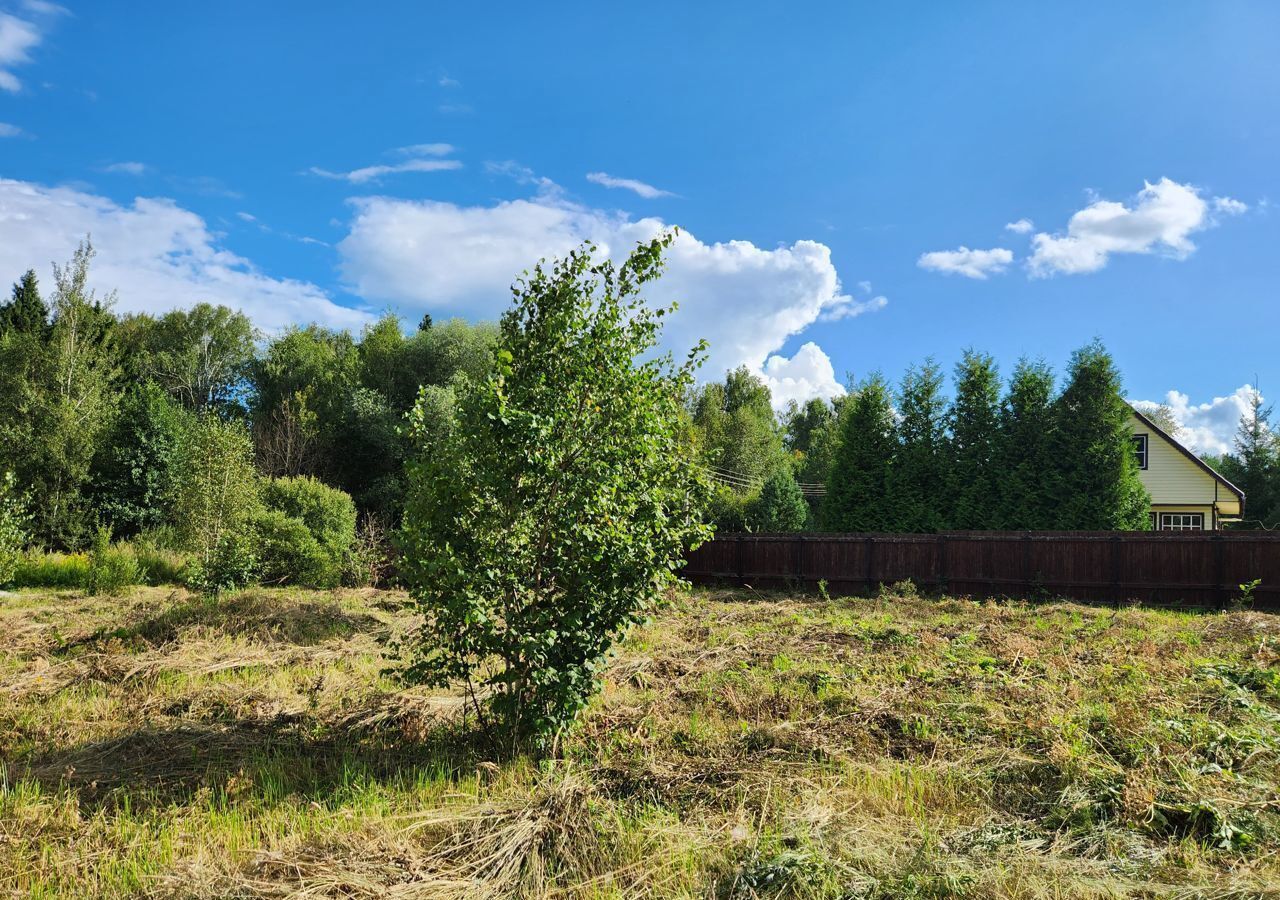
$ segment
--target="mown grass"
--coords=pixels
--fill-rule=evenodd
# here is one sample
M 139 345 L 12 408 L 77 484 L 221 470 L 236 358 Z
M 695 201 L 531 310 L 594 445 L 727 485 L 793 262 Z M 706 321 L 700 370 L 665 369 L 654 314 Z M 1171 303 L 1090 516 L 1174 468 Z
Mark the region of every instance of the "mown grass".
M 390 592 L 253 590 L 211 603 L 177 590 L 145 588 L 114 599 L 67 591 L 24 591 L 0 600 L 0 893 L 37 897 L 575 897 L 1052 898 L 1280 896 L 1280 619 L 1249 612 L 1207 614 L 885 596 L 832 600 L 702 592 L 676 598 L 649 626 L 634 633 L 610 668 L 603 691 L 554 761 L 493 760 L 482 737 L 458 720 L 459 696 L 403 687 L 386 675 L 382 641 L 409 626 L 402 595 Z

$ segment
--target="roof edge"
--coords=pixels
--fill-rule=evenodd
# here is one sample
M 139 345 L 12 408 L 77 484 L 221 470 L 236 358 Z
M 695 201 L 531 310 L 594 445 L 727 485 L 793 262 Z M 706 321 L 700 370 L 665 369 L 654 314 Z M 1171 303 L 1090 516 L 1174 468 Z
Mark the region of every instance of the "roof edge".
M 1132 413 L 1146 426 L 1162 437 L 1196 465 L 1224 485 L 1237 496 L 1241 504 L 1242 515 L 1246 496 L 1243 491 L 1232 483 L 1211 466 L 1130 403 L 1125 401 Z

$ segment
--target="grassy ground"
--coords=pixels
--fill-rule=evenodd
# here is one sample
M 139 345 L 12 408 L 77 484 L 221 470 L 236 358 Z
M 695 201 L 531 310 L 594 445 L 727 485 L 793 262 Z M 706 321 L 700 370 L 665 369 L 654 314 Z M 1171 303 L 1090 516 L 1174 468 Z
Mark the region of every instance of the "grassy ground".
M 1280 618 L 1255 613 L 1193 614 L 1057 605 L 988 604 L 887 595 L 875 600 L 707 594 L 682 597 L 627 642 L 599 698 L 554 763 L 492 762 L 477 739 L 453 723 L 457 697 L 401 689 L 385 675 L 379 640 L 408 624 L 398 593 L 251 591 L 211 605 L 183 593 L 150 587 L 113 601 L 70 592 L 21 592 L 0 601 L 0 895 L 47 897 L 768 897 L 1280 897 Z

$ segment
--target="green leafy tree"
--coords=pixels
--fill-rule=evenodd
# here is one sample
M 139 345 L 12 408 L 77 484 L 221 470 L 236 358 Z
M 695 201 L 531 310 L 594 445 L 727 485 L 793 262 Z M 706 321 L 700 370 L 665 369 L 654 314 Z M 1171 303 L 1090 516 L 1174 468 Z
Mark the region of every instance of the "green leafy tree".
M 79 246 L 68 266 L 54 266 L 55 288 L 52 298 L 52 322 L 45 337 L 12 332 L 4 337 L 5 397 L 6 414 L 0 422 L 0 453 L 4 453 L 4 465 L 13 471 L 30 497 L 35 538 L 48 545 L 77 547 L 85 544 L 93 531 L 92 510 L 86 495 L 92 458 L 102 436 L 113 420 L 119 398 L 119 356 L 113 341 L 112 295 L 100 300 L 88 288 L 89 267 L 95 251 L 87 241 Z
M 515 304 L 502 318 L 496 372 L 483 381 L 465 381 L 459 386 L 453 423 L 432 430 L 421 404 L 411 419 L 415 449 L 403 533 L 403 573 L 424 623 L 408 647 L 407 679 L 437 685 L 464 684 L 484 716 L 496 715 L 511 746 L 545 747 L 588 702 L 609 651 L 631 625 L 642 620 L 676 578 L 685 551 L 707 536 L 701 510 L 707 492 L 682 420 L 681 400 L 692 381 L 698 350 L 678 369 L 665 357 L 652 356 L 665 310 L 649 310 L 638 296 L 642 286 L 658 276 L 669 236 L 638 247 L 621 267 L 593 259 L 590 245 L 547 267 L 540 265 L 513 289 Z
M 212 586 L 222 586 L 223 580 L 217 577 L 215 569 L 240 567 L 244 557 L 252 555 L 252 548 L 244 538 L 252 532 L 248 525 L 260 507 L 259 482 L 253 462 L 252 442 L 243 423 L 206 413 L 200 416 L 184 430 L 174 491 L 174 521 L 185 547 L 204 570 L 215 571 Z
M 999 474 L 999 508 L 996 527 L 1013 530 L 1047 530 L 1055 527 L 1062 488 L 1059 478 L 1060 452 L 1054 403 L 1055 380 L 1052 370 L 1043 363 L 1022 359 L 1016 366 L 1000 409 L 996 470 Z
M 28 270 L 13 287 L 11 300 L 0 307 L 0 335 L 11 331 L 23 334 L 41 335 L 47 328 L 49 311 L 39 292 L 37 276 L 34 270 Z
M 116 417 L 97 448 L 91 467 L 90 497 L 99 519 L 116 537 L 130 537 L 144 530 L 162 525 L 168 520 L 183 432 L 190 416 L 158 384 L 148 381 L 133 388 L 125 394 Z
M 999 373 L 992 356 L 967 349 L 955 371 L 955 395 L 949 415 L 950 432 L 948 470 L 948 527 L 963 530 L 983 530 L 997 527 L 999 487 L 996 464 L 1000 393 Z
M 20 491 L 13 473 L 5 472 L 0 477 L 0 587 L 8 586 L 12 582 L 23 551 L 30 539 L 29 526 L 30 516 L 26 508 L 25 500 Z
M 898 439 L 893 466 L 888 477 L 885 503 L 894 531 L 927 533 L 939 530 L 945 522 L 945 511 L 941 508 L 946 492 L 946 401 L 942 395 L 943 376 L 940 367 L 932 360 L 927 360 L 923 365 L 909 369 L 902 381 L 899 393 L 899 418 L 896 430 Z
M 188 309 L 170 311 L 154 321 L 146 337 L 150 375 L 186 407 L 197 411 L 242 409 L 247 376 L 255 355 L 255 343 L 259 335 L 246 315 L 224 306 L 200 303 Z
M 820 511 L 820 520 L 825 530 L 845 532 L 888 531 L 893 527 L 891 512 L 885 502 L 896 443 L 891 393 L 882 376 L 876 374 L 862 382 L 846 401 L 847 414 L 841 416 L 841 436 L 826 483 L 826 493 Z
M 814 397 L 802 405 L 793 400 L 789 403 L 783 418 L 786 448 L 794 453 L 807 454 L 812 448 L 815 435 L 830 422 L 834 414 L 833 406 L 824 398 Z
M 1150 497 L 1140 481 L 1130 425 L 1130 410 L 1122 395 L 1122 381 L 1113 360 L 1099 341 L 1095 341 L 1073 353 L 1066 386 L 1055 403 L 1058 478 L 1063 486 L 1056 508 L 1055 528 L 1071 530 L 1146 530 L 1149 526 Z
M 795 532 L 804 530 L 809 517 L 809 508 L 793 476 L 787 471 L 779 470 L 766 481 L 758 497 L 752 504 L 749 516 L 751 525 L 755 530 L 765 532 Z

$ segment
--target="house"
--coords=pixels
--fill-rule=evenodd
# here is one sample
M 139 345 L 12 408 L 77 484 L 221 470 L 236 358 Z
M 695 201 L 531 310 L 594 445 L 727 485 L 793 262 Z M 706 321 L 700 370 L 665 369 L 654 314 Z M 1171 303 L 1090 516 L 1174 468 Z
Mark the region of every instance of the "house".
M 1217 530 L 1225 522 L 1240 518 L 1243 513 L 1245 498 L 1243 492 L 1139 411 L 1131 408 L 1131 425 L 1140 478 L 1151 497 L 1151 526 L 1153 530 Z

